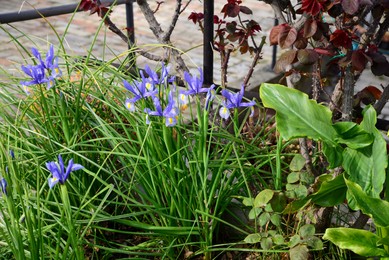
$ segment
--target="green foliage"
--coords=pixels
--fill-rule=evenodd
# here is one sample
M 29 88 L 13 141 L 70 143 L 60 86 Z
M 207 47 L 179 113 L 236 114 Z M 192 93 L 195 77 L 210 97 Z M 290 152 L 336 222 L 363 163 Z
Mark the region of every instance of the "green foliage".
M 345 228 L 328 228 L 323 238 L 331 241 L 341 248 L 350 250 L 363 256 L 387 256 L 389 252 L 387 247 L 382 246 L 388 234 L 389 204 L 380 198 L 380 194 L 383 189 L 386 175 L 387 160 L 386 143 L 381 134 L 375 127 L 376 121 L 376 114 L 372 106 L 367 106 L 363 112 L 364 118 L 360 125 L 350 122 L 331 123 L 331 113 L 327 108 L 309 99 L 308 96 L 296 90 L 279 85 L 263 84 L 260 91 L 264 105 L 275 109 L 277 113 L 276 118 L 280 133 L 285 138 L 308 137 L 323 142 L 323 151 L 331 167 L 342 165 L 346 173 L 333 178 L 325 174 L 319 178 L 320 186 L 317 192 L 295 203 L 286 210 L 290 212 L 297 210 L 311 201 L 322 206 L 333 206 L 342 202 L 346 194 L 350 207 L 358 209 L 372 217 L 378 229 L 378 235 L 368 231 Z M 306 248 L 302 247 L 290 253 L 298 259 L 305 256 Z M 291 246 L 298 244 L 301 239 L 295 235 L 290 241 Z M 288 182 L 295 182 L 298 178 L 296 174 L 288 178 Z M 315 233 L 304 227 L 303 233 L 308 234 Z
M 370 195 L 374 197 L 378 197 L 383 188 L 387 163 L 387 155 L 384 147 L 385 141 L 379 131 L 375 128 L 376 114 L 373 108 L 369 105 L 364 111 L 364 119 L 360 125 L 352 122 L 343 122 L 332 124 L 331 120 L 332 114 L 328 108 L 309 99 L 307 95 L 297 90 L 280 85 L 265 83 L 261 85 L 260 92 L 264 105 L 277 111 L 276 117 L 277 125 L 281 135 L 286 139 L 301 137 L 306 137 L 323 142 L 323 152 L 326 156 L 331 168 L 342 165 L 351 180 L 357 183 Z
M 387 252 L 381 247 L 379 241 L 380 241 L 380 237 L 371 232 L 364 230 L 355 229 L 347 228 L 328 228 L 322 239 L 327 239 L 341 248 L 351 250 L 357 254 L 367 257 L 374 256 L 387 256 Z

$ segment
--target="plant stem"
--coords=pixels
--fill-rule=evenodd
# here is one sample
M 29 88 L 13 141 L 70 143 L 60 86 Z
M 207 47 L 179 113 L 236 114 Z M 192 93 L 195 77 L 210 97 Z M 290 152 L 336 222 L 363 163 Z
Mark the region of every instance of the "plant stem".
M 69 229 L 69 235 L 71 245 L 72 243 L 73 250 L 75 253 L 76 259 L 83 259 L 84 255 L 82 250 L 80 246 L 78 245 L 78 241 L 76 233 L 77 231 L 75 228 L 75 224 L 72 215 L 71 205 L 70 204 L 68 192 L 66 185 L 60 185 L 61 191 L 61 198 L 63 203 L 67 225 Z

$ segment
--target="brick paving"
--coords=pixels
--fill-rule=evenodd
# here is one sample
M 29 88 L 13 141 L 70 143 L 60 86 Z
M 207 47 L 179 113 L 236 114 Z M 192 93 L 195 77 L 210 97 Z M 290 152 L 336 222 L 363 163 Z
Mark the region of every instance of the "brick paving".
M 54 32 L 50 27 L 52 26 L 59 35 L 63 35 L 66 30 L 65 43 L 66 52 L 71 55 L 87 55 L 91 45 L 95 41 L 91 51 L 92 55 L 98 58 L 110 59 L 119 56 L 125 52 L 127 48 L 126 44 L 116 35 L 103 27 L 96 33 L 101 25 L 101 19 L 94 15 L 83 12 L 52 17 L 46 19 L 39 19 L 13 23 L 9 25 L 0 25 L 0 44 L 1 48 L 0 57 L 0 67 L 16 75 L 20 75 L 20 65 L 23 61 L 23 57 L 6 32 L 10 33 L 29 49 L 35 45 L 45 50 L 49 42 L 58 46 L 58 40 Z M 193 0 L 182 14 L 172 35 L 171 40 L 175 47 L 187 53 L 183 56 L 189 68 L 194 71 L 202 65 L 202 34 L 198 27 L 186 19 L 192 11 L 202 11 L 202 2 L 198 0 Z M 134 3 L 135 36 L 137 45 L 149 50 L 159 50 L 157 41 L 154 37 L 145 19 L 136 4 Z M 27 1 L 17 0 L 8 1 L 0 0 L 2 4 L 2 13 L 14 11 L 55 6 L 66 4 L 77 3 L 77 0 L 31 0 Z M 273 10 L 263 2 L 252 0 L 246 0 L 242 3 L 253 10 L 253 15 L 246 18 L 256 20 L 263 30 L 262 34 L 267 35 L 274 22 Z M 250 55 L 242 55 L 238 52 L 232 55 L 229 67 L 229 86 L 239 88 L 242 81 L 252 61 Z M 276 75 L 270 70 L 272 47 L 266 44 L 263 50 L 263 59 L 258 63 L 251 81 L 252 88 Z M 156 15 L 157 19 L 163 28 L 167 28 L 173 12 L 175 1 L 171 0 L 165 0 Z M 366 70 L 356 85 L 357 90 L 369 85 L 388 84 L 387 78 L 374 76 Z M 121 5 L 114 8 L 111 18 L 119 28 L 125 28 L 125 7 Z M 214 79 L 216 83 L 220 82 L 220 61 L 215 51 L 214 72 Z M 225 0 L 220 0 L 215 2 L 215 14 L 219 14 Z M 138 60 L 138 66 L 143 67 L 145 63 L 154 64 L 140 56 Z M 155 9 L 156 1 L 149 1 L 150 6 Z M 260 39 L 261 33 L 256 38 Z

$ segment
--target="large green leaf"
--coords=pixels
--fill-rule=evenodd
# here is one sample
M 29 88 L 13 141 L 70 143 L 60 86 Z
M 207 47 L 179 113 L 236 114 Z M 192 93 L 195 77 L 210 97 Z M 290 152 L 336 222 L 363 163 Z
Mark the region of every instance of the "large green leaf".
M 342 174 L 338 176 L 333 179 L 330 175 L 326 175 L 319 178 L 329 178 L 322 182 L 318 191 L 315 193 L 309 196 L 314 203 L 323 207 L 329 207 L 333 206 L 338 205 L 344 201 L 346 197 L 347 188 Z
M 307 137 L 316 140 L 321 140 L 333 146 L 336 146 L 335 140 L 338 135 L 332 126 L 332 115 L 330 110 L 326 107 L 309 98 L 306 94 L 298 90 L 289 88 L 278 84 L 273 84 L 263 83 L 260 88 L 260 94 L 263 105 L 276 110 L 277 127 L 283 138 L 287 140 L 292 138 L 303 137 Z
M 346 184 L 349 192 L 355 201 L 358 208 L 364 213 L 368 215 L 373 218 L 375 224 L 382 227 L 389 227 L 389 202 L 378 198 L 373 198 L 367 195 L 358 184 L 349 180 L 345 179 Z
M 359 184 L 368 195 L 378 198 L 382 190 L 386 175 L 386 169 L 388 161 L 386 147 L 386 143 L 380 131 L 375 127 L 376 121 L 376 113 L 373 107 L 369 106 L 364 110 L 363 116 L 364 116 L 361 126 L 364 130 L 374 136 L 374 141 L 371 147 L 371 150 L 366 148 L 357 150 L 346 148 L 343 153 L 343 166 L 345 170 L 349 175 L 349 180 L 353 181 Z
M 378 246 L 380 238 L 372 232 L 364 230 L 348 228 L 328 228 L 325 232 L 323 239 L 329 240 L 340 248 L 350 250 L 359 255 L 367 257 L 376 256 L 386 256 L 386 251 L 382 248 Z
M 345 144 L 350 148 L 354 149 L 358 149 L 366 147 L 372 144 L 373 142 L 373 135 L 365 130 L 364 129 L 364 128 L 357 124 L 353 122 L 338 122 L 333 125 L 333 126 L 339 136 L 336 141 L 339 143 Z

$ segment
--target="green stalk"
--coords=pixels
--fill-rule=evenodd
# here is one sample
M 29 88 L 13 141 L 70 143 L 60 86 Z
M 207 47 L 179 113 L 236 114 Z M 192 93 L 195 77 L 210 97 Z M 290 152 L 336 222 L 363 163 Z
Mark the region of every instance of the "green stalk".
M 75 253 L 76 257 L 76 259 L 82 259 L 84 258 L 84 254 L 82 249 L 78 242 L 77 235 L 76 233 L 78 233 L 76 229 L 75 228 L 75 223 L 72 216 L 72 212 L 70 203 L 69 198 L 67 187 L 66 185 L 60 185 L 61 191 L 61 198 L 63 203 L 65 215 L 66 220 L 69 231 L 70 242 Z
M 282 137 L 280 136 L 277 141 L 276 160 L 276 174 L 274 182 L 275 190 L 280 190 L 282 189 L 282 185 L 281 166 L 281 162 L 282 144 Z

